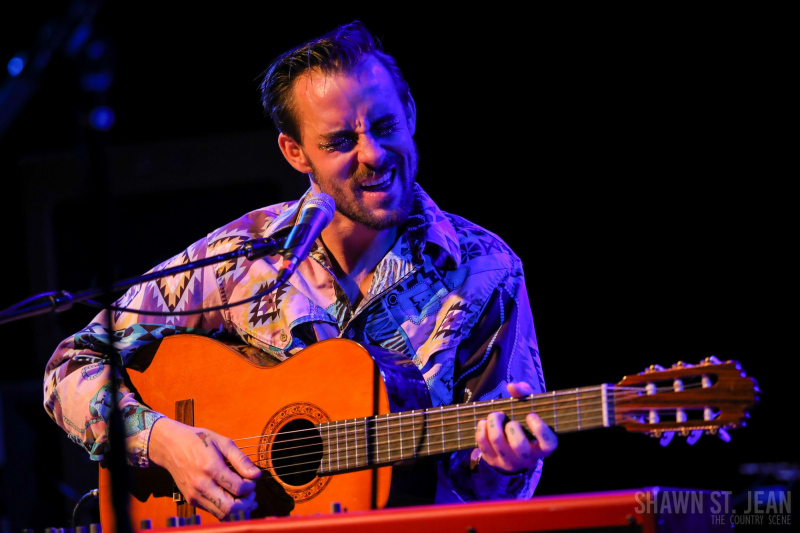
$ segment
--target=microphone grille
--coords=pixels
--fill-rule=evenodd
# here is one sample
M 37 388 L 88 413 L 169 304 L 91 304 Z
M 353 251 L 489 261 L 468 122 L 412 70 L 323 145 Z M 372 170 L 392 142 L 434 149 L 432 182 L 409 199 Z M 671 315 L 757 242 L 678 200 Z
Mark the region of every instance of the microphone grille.
M 335 202 L 331 196 L 323 192 L 319 192 L 312 195 L 306 202 L 304 208 L 305 209 L 312 207 L 317 207 L 321 209 L 325 212 L 328 223 L 332 220 L 335 210 Z

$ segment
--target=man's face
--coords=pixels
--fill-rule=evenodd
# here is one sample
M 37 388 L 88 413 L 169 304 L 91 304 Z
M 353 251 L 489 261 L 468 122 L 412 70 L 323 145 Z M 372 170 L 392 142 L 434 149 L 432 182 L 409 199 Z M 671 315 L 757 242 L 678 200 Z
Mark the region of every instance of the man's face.
M 410 213 L 417 165 L 417 152 L 413 140 L 415 113 L 413 102 L 404 107 L 389 73 L 377 59 L 370 56 L 350 72 L 327 75 L 313 71 L 298 79 L 294 86 L 295 108 L 302 137 L 301 151 L 311 170 L 313 186 L 333 197 L 338 213 L 351 220 L 374 230 L 386 229 L 403 223 Z

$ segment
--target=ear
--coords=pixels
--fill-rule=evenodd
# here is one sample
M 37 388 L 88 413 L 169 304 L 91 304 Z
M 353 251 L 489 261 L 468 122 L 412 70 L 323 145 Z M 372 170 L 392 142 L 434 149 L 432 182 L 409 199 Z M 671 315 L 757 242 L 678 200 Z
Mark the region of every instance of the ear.
M 278 137 L 278 143 L 282 153 L 287 161 L 297 170 L 303 173 L 310 173 L 312 170 L 311 166 L 307 158 L 300 145 L 291 137 L 281 132 Z
M 407 126 L 410 133 L 413 136 L 415 132 L 416 124 L 416 107 L 415 102 L 409 90 L 408 97 L 408 101 L 405 107 Z

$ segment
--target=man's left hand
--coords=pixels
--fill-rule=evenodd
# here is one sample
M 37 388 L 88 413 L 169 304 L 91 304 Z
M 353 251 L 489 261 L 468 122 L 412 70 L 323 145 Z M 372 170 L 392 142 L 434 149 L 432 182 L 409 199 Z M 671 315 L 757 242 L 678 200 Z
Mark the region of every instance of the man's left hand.
M 505 473 L 515 473 L 536 467 L 539 459 L 549 456 L 558 446 L 558 438 L 548 425 L 535 413 L 527 414 L 525 421 L 528 428 L 536 440 L 529 440 L 520 423 L 516 421 L 506 421 L 506 416 L 501 412 L 493 412 L 485 419 L 478 422 L 476 430 L 476 439 L 480 457 L 489 465 Z M 523 397 L 534 393 L 532 388 L 526 381 L 508 384 L 509 393 L 516 398 Z M 473 459 L 478 454 L 473 451 Z

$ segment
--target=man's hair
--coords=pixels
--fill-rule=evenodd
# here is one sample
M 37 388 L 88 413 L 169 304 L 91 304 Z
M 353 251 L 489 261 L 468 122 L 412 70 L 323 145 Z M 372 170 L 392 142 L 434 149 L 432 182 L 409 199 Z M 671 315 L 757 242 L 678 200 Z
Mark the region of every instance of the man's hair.
M 378 59 L 389 72 L 393 80 L 399 96 L 404 105 L 409 104 L 410 96 L 408 85 L 394 58 L 383 51 L 381 42 L 359 21 L 355 20 L 291 50 L 276 58 L 265 72 L 260 84 L 261 101 L 265 114 L 270 117 L 278 130 L 302 145 L 299 126 L 293 99 L 293 87 L 295 80 L 307 71 L 314 70 L 325 74 L 336 73 L 346 73 L 359 64 L 366 55 L 371 55 Z

